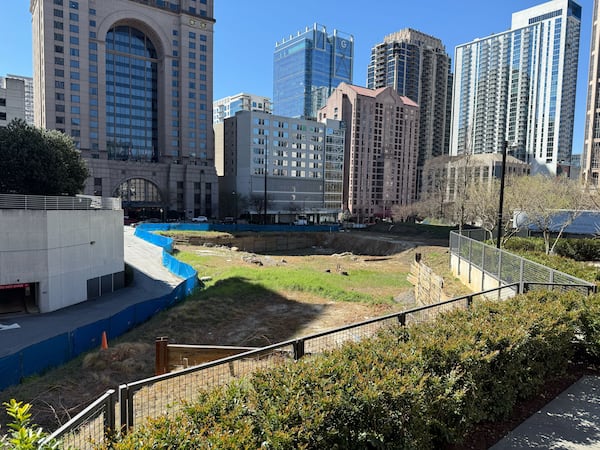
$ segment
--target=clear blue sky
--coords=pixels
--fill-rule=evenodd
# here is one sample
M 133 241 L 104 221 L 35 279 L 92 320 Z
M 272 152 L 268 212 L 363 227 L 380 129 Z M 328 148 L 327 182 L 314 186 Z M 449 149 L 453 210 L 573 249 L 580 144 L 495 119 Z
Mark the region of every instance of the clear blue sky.
M 344 2 L 321 0 L 304 0 L 300 2 L 290 2 L 279 0 L 215 0 L 214 93 L 215 99 L 242 92 L 272 97 L 272 60 L 275 43 L 315 22 L 326 26 L 329 31 L 336 29 L 353 35 L 355 40 L 354 84 L 365 86 L 367 67 L 372 46 L 383 41 L 384 35 L 409 27 L 440 38 L 446 47 L 446 51 L 453 57 L 455 46 L 492 34 L 509 30 L 512 13 L 545 2 L 541 0 L 460 0 L 456 1 L 440 0 L 403 1 L 399 0 L 375 0 L 371 3 L 360 0 L 348 0 Z M 32 75 L 31 17 L 29 11 L 29 0 L 1 0 L 0 15 L 0 74 Z M 577 0 L 583 9 L 578 85 L 574 134 L 573 153 L 581 153 L 583 144 L 586 93 L 593 0 Z

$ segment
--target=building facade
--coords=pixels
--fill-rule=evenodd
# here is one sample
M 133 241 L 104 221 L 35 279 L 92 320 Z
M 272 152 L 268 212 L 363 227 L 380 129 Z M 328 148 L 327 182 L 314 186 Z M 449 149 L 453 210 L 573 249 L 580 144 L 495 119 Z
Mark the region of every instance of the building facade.
M 405 29 L 385 36 L 384 41 L 372 48 L 367 77 L 367 88 L 374 89 L 391 86 L 401 95 L 409 98 L 417 103 L 420 109 L 419 144 L 417 168 L 417 193 L 420 189 L 422 168 L 425 162 L 434 157 L 448 154 L 449 148 L 451 90 L 451 60 L 441 40 L 412 29 Z
M 210 216 L 217 215 L 218 193 L 212 130 L 213 16 L 213 0 L 181 0 L 168 2 L 160 0 L 31 0 L 34 50 L 35 122 L 38 126 L 61 131 L 71 136 L 85 159 L 91 174 L 85 188 L 87 194 L 121 197 L 126 214 L 144 216 L 194 217 L 200 214 Z
M 291 118 L 254 111 L 242 111 L 224 121 L 224 134 L 225 152 L 224 176 L 220 177 L 220 187 L 221 211 L 223 215 L 234 217 L 245 215 L 252 221 L 272 223 L 292 223 L 299 216 L 306 216 L 311 223 L 319 223 L 337 221 L 342 211 L 345 129 L 341 120 L 324 120 L 323 123 L 299 118 Z
M 600 171 L 600 28 L 600 10 L 598 0 L 594 0 L 592 23 L 592 34 L 590 48 L 590 58 L 587 103 L 584 142 L 584 147 L 581 159 L 581 178 L 583 183 L 587 186 L 597 189 L 599 185 Z
M 0 126 L 5 126 L 12 120 L 17 118 L 25 120 L 30 125 L 34 125 L 33 96 L 33 78 L 14 75 L 7 75 L 4 77 L 0 77 Z
M 390 217 L 392 205 L 408 205 L 416 200 L 416 178 L 419 120 L 419 109 L 416 103 L 408 98 L 400 96 L 394 89 L 390 87 L 373 90 L 366 88 L 342 83 L 333 93 L 319 113 L 320 120 L 331 119 L 340 120 L 346 125 L 344 185 L 344 210 L 358 221 L 363 222 L 378 217 Z
M 444 203 L 451 203 L 456 201 L 458 197 L 464 195 L 464 187 L 466 183 L 478 182 L 491 188 L 494 179 L 499 180 L 502 176 L 502 154 L 496 153 L 492 154 L 466 154 L 455 156 L 446 155 L 430 159 L 425 165 L 423 175 L 423 193 L 425 197 Z M 508 155 L 506 159 L 506 176 L 527 176 L 530 172 L 530 165 L 512 156 Z
M 274 54 L 273 98 L 275 114 L 283 116 L 315 119 L 320 108 L 325 105 L 327 99 L 332 92 L 341 82 L 352 83 L 354 48 L 354 36 L 334 30 L 333 34 L 328 34 L 325 26 L 315 24 L 311 27 L 307 27 L 304 32 L 299 32 L 295 35 L 276 43 Z
M 220 99 L 213 102 L 213 122 L 215 155 L 215 165 L 218 176 L 224 176 L 224 119 L 235 116 L 238 111 L 262 111 L 268 113 L 272 113 L 272 103 L 270 98 L 246 93 L 242 93 L 235 95 Z
M 225 119 L 233 116 L 239 111 L 262 111 L 268 113 L 272 113 L 272 102 L 270 98 L 246 93 L 241 93 L 216 100 L 213 103 L 213 124 L 222 123 Z
M 581 16 L 581 7 L 572 0 L 554 0 L 513 14 L 511 30 L 458 46 L 455 51 L 455 75 L 454 80 L 451 137 L 451 155 L 501 152 L 506 140 L 514 149 L 513 156 L 531 165 L 533 173 L 558 174 L 559 167 L 569 163 L 572 150 L 575 98 Z

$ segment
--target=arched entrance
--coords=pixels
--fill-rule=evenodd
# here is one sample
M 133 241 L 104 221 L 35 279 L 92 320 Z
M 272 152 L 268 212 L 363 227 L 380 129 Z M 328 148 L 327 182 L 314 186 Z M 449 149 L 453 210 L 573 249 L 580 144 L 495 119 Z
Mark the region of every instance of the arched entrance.
M 165 206 L 159 189 L 155 184 L 148 180 L 141 178 L 131 178 L 121 183 L 113 195 L 121 199 L 125 216 L 135 220 L 143 220 L 152 218 L 156 219 L 165 220 Z

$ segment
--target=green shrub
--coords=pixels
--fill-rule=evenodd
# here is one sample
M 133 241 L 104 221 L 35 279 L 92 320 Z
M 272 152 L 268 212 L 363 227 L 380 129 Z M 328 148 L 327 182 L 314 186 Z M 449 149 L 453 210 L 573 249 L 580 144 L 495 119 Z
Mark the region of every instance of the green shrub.
M 580 317 L 581 330 L 583 335 L 583 341 L 586 352 L 596 363 L 600 361 L 600 295 L 597 294 L 583 299 L 583 304 Z
M 8 416 L 13 420 L 7 425 L 12 431 L 5 435 L 0 435 L 0 450 L 28 450 L 33 449 L 44 450 L 59 449 L 61 444 L 57 441 L 47 439 L 47 435 L 42 429 L 37 427 L 31 423 L 31 412 L 30 414 L 31 405 L 11 399 L 9 402 L 2 403 L 6 408 Z
M 503 302 L 482 302 L 469 310 L 457 310 L 440 316 L 434 321 L 390 330 L 372 338 L 350 343 L 325 355 L 319 355 L 259 372 L 218 389 L 199 393 L 198 401 L 189 405 L 178 415 L 154 420 L 136 430 L 114 445 L 116 449 L 152 448 L 297 449 L 345 448 L 416 449 L 438 448 L 461 440 L 476 423 L 506 418 L 518 400 L 533 395 L 545 381 L 564 372 L 573 353 L 572 341 L 582 326 L 578 321 L 583 317 L 598 317 L 599 300 L 589 304 L 586 316 L 576 295 L 538 291 Z M 587 335 L 598 340 L 598 322 L 588 327 Z
M 563 239 L 559 240 L 555 248 L 555 253 L 559 255 L 579 261 L 600 261 L 600 240 L 587 238 L 574 239 L 573 237 L 568 239 Z

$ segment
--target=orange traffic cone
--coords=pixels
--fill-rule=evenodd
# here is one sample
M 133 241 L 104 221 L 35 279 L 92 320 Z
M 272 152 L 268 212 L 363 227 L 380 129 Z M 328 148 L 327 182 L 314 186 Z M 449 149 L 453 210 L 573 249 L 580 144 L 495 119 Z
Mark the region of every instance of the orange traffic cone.
M 101 349 L 104 350 L 108 349 L 107 336 L 106 331 L 103 331 L 102 334 Z

